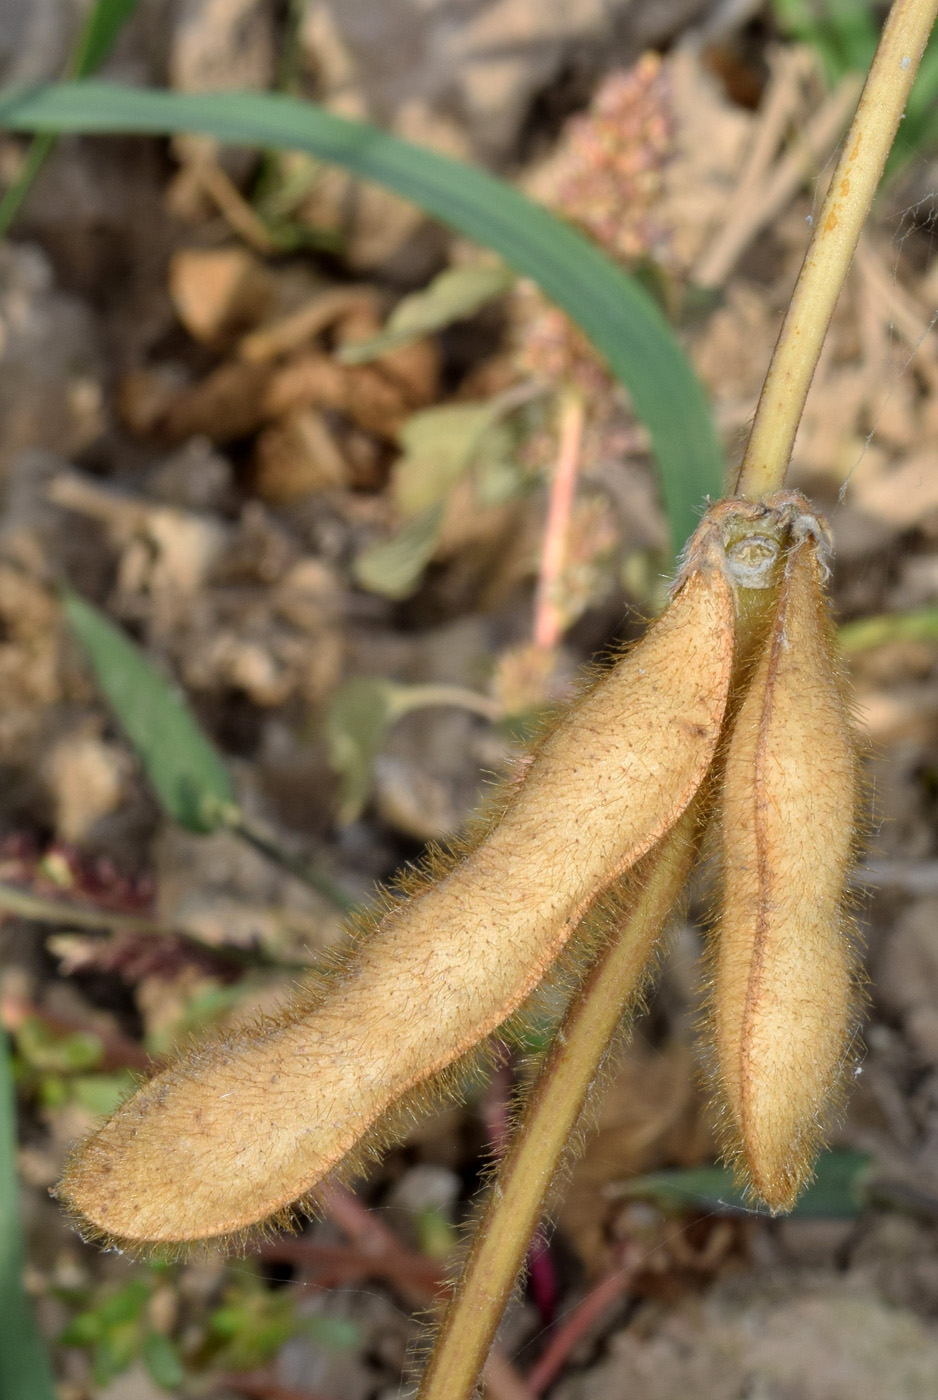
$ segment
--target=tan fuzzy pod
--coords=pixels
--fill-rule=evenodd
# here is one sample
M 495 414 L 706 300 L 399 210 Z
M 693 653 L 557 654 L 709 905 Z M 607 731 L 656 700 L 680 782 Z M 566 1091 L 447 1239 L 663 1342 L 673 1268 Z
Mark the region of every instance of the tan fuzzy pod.
M 93 1233 L 122 1242 L 181 1242 L 237 1233 L 301 1200 L 379 1124 L 388 1110 L 468 1052 L 518 1008 L 551 966 L 591 903 L 673 825 L 692 799 L 712 762 L 726 707 L 733 657 L 734 610 L 719 533 L 704 525 L 669 606 L 645 637 L 568 709 L 538 746 L 498 821 L 456 862 L 431 868 L 377 918 L 326 993 L 300 990 L 279 1016 L 197 1045 L 145 1085 L 74 1154 L 58 1193 Z
M 721 811 L 723 887 L 715 956 L 712 1020 L 716 1065 L 728 1121 L 728 1146 L 758 1194 L 772 1210 L 789 1210 L 809 1175 L 852 1043 L 855 1017 L 855 970 L 850 921 L 844 909 L 846 879 L 854 851 L 860 772 L 835 639 L 823 593 L 819 541 L 827 532 L 813 516 L 796 520 L 774 617 L 736 717 L 725 758 Z

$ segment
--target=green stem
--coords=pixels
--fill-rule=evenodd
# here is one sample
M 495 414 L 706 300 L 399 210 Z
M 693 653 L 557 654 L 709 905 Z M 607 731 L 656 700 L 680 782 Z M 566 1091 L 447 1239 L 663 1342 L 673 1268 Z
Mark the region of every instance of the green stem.
M 819 216 L 771 362 L 736 485 L 736 493 L 751 499 L 765 499 L 783 487 L 795 436 L 829 323 L 879 182 L 938 9 L 938 0 L 894 0 L 836 169 Z
M 225 828 L 284 869 L 301 882 L 320 894 L 342 913 L 349 913 L 358 907 L 357 902 L 349 896 L 328 876 L 311 866 L 303 858 L 296 857 L 279 845 L 275 840 L 248 821 L 239 809 L 235 809 L 231 816 L 224 824 Z
M 66 76 L 80 78 L 90 75 L 106 57 L 124 24 L 136 7 L 136 0 L 97 0 L 86 21 L 66 71 Z M 57 140 L 55 133 L 43 132 L 33 138 L 20 171 L 11 185 L 0 199 L 0 239 L 5 237 Z
M 34 137 L 30 144 L 21 168 L 15 179 L 0 199 L 0 239 L 5 237 L 47 158 L 56 144 L 56 137 L 49 133 L 41 133 Z
M 465 709 L 495 723 L 504 717 L 503 707 L 492 698 L 462 686 L 439 683 L 410 685 L 398 698 L 391 701 L 394 718 L 399 718 L 415 709 L 442 706 Z
M 597 959 L 574 998 L 546 1058 L 490 1192 L 457 1288 L 448 1306 L 417 1400 L 462 1400 L 472 1394 L 560 1164 L 569 1153 L 588 1097 L 627 1008 L 640 986 L 653 953 L 688 876 L 697 846 L 699 804 L 695 802 L 671 831 L 637 868 L 631 886 L 637 893 L 627 918 Z

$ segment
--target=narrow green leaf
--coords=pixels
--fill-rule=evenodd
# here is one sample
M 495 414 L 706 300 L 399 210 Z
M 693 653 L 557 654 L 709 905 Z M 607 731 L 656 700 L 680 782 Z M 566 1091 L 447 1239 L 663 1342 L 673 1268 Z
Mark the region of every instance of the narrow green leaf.
M 704 497 L 722 493 L 722 461 L 704 392 L 668 324 L 648 294 L 584 236 L 510 186 L 480 170 L 400 140 L 366 124 L 349 121 L 312 104 L 279 95 L 251 93 L 192 94 L 139 90 L 98 82 L 76 82 L 0 93 L 0 125 L 14 130 L 143 133 L 202 132 L 226 143 L 300 149 L 394 190 L 455 230 L 498 253 L 517 273 L 530 277 L 578 323 L 627 389 L 652 438 L 673 542 L 678 548 L 695 527 Z
M 366 363 L 406 344 L 472 315 L 489 301 L 506 292 L 515 280 L 514 274 L 504 267 L 466 266 L 447 269 L 441 273 L 423 290 L 403 298 L 391 313 L 384 332 L 369 339 L 344 346 L 337 355 L 340 361 L 347 364 Z
M 184 700 L 125 634 L 89 603 L 72 593 L 66 593 L 63 605 L 68 623 L 87 653 L 98 683 L 139 756 L 149 780 L 166 812 L 181 825 L 195 832 L 208 832 L 221 824 L 236 802 L 232 780 L 221 758 L 198 725 Z
M 763 1211 L 753 1211 L 751 1202 L 745 1192 L 741 1191 L 729 1169 L 715 1166 L 665 1171 L 641 1176 L 628 1183 L 627 1194 L 634 1197 L 655 1199 L 667 1206 L 698 1209 L 716 1213 L 723 1211 L 769 1214 Z M 818 1160 L 815 1177 L 798 1201 L 792 1214 L 805 1218 L 852 1218 L 858 1214 L 864 1203 L 871 1162 L 867 1154 L 845 1151 L 825 1153 Z
M 55 1400 L 55 1392 L 49 1359 L 36 1327 L 31 1304 L 23 1289 L 22 1276 L 24 1256 L 19 1214 L 19 1185 L 16 1168 L 16 1108 L 8 1044 L 4 1033 L 0 1030 L 0 1327 L 0 1395 L 5 1400 Z
M 82 78 L 92 73 L 105 61 L 124 26 L 136 10 L 139 0 L 97 0 L 86 23 L 70 67 L 76 78 Z

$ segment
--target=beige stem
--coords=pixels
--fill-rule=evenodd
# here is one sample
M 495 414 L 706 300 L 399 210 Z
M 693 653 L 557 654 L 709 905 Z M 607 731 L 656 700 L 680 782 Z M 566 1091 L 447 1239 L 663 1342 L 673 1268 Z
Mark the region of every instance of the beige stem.
M 546 1058 L 491 1191 L 460 1280 L 446 1314 L 417 1400 L 465 1400 L 475 1385 L 560 1163 L 568 1152 L 591 1088 L 624 1012 L 640 984 L 656 944 L 685 883 L 696 848 L 699 804 L 695 802 L 669 834 L 635 871 L 634 888 L 639 891 L 627 919 L 596 962 L 574 1000 Z
M 736 484 L 737 493 L 751 499 L 763 499 L 782 488 L 797 429 L 829 322 L 881 175 L 938 8 L 938 0 L 894 0 L 839 162 L 816 226 L 764 385 L 750 439 Z

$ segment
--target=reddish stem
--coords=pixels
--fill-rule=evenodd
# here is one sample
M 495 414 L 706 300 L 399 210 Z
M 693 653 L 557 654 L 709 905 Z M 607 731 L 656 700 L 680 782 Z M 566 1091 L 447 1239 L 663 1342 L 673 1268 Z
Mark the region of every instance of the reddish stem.
M 336 1182 L 328 1182 L 319 1190 L 319 1198 L 323 1208 L 344 1233 L 372 1260 L 372 1272 L 378 1274 L 386 1270 L 392 1275 L 402 1294 L 415 1306 L 425 1308 L 442 1289 L 448 1291 L 451 1285 L 441 1280 L 436 1266 L 421 1255 L 402 1246 L 393 1233 L 351 1192 Z M 517 1371 L 496 1347 L 492 1352 L 486 1367 L 485 1378 L 488 1400 L 534 1400 L 526 1384 Z M 268 1245 L 263 1252 L 268 1257 L 290 1258 L 291 1244 L 297 1255 L 303 1242 L 283 1240 Z M 274 1395 L 270 1400 L 281 1400 Z M 288 1395 L 283 1400 L 293 1400 Z
M 243 1373 L 231 1372 L 212 1377 L 216 1385 L 226 1387 L 254 1400 L 328 1400 L 319 1393 L 282 1386 L 263 1372 Z
M 576 1345 L 592 1328 L 613 1303 L 629 1290 L 634 1277 L 634 1271 L 628 1266 L 604 1277 L 569 1315 L 563 1319 L 545 1351 L 527 1377 L 527 1385 L 533 1396 L 537 1397 L 543 1394 L 559 1375 Z
M 549 650 L 557 645 L 563 633 L 563 620 L 557 597 L 565 561 L 570 520 L 581 453 L 585 414 L 582 399 L 571 391 L 563 400 L 560 419 L 560 440 L 556 466 L 551 485 L 535 603 L 533 638 L 537 646 Z
M 422 1303 L 447 1287 L 443 1273 L 436 1263 L 401 1247 L 383 1254 L 353 1246 L 322 1244 L 316 1241 L 301 1238 L 271 1241 L 263 1246 L 263 1257 L 296 1265 L 301 1269 L 305 1279 L 326 1288 L 370 1278 L 381 1278 L 405 1291 L 413 1291 Z

